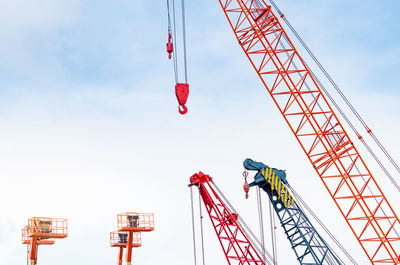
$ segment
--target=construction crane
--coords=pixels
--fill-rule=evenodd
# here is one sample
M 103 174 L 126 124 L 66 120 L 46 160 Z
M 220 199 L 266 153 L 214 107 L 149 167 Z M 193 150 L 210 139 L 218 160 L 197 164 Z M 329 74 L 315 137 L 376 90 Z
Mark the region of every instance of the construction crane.
M 209 175 L 199 172 L 190 177 L 190 182 L 189 187 L 195 186 L 199 189 L 199 193 L 204 204 L 225 256 L 229 265 L 238 264 L 264 265 L 265 264 L 259 253 L 256 249 L 254 244 L 250 240 L 248 236 L 243 229 L 238 223 L 238 214 L 229 209 L 226 204 L 218 194 L 215 187 L 213 180 Z
M 281 225 L 294 251 L 298 261 L 302 265 L 308 264 L 325 265 L 332 264 L 341 265 L 343 264 L 333 252 L 317 231 L 301 208 L 295 200 L 289 189 L 285 171 L 269 167 L 260 162 L 256 162 L 250 159 L 246 159 L 243 164 L 246 170 L 252 170 L 257 171 L 253 182 L 249 184 L 249 187 L 257 186 L 266 192 L 279 219 Z
M 327 94 L 321 83 L 311 71 L 299 54 L 271 7 L 265 0 L 218 0 L 239 43 L 257 74 L 265 87 L 320 178 L 331 196 L 348 225 L 372 264 L 400 264 L 400 221 L 388 200 L 336 114 L 327 99 Z M 375 141 L 392 163 L 399 171 L 399 168 L 352 106 L 346 102 Z M 371 153 L 391 180 L 393 180 L 375 154 Z M 371 151 L 360 134 L 350 125 L 364 145 Z M 277 9 L 280 17 L 293 29 L 283 14 Z M 396 183 L 392 181 L 396 187 L 400 189 Z M 276 7 L 273 1 L 269 0 L 272 4 Z M 312 57 L 316 60 L 311 52 Z
M 126 259 L 127 265 L 132 265 L 132 250 L 134 243 L 135 233 L 142 232 L 149 232 L 154 231 L 154 214 L 148 213 L 124 212 L 126 213 L 121 213 L 117 215 L 118 231 L 121 232 L 127 232 L 126 255 Z
M 117 247 L 119 248 L 118 261 L 118 265 L 122 265 L 123 259 L 123 254 L 124 248 L 128 247 L 127 246 L 128 238 L 129 233 L 128 232 L 112 231 L 114 232 L 110 232 L 110 246 L 113 247 Z M 142 246 L 141 235 L 141 233 L 133 233 L 132 240 L 132 248 L 137 248 Z
M 335 203 L 358 242 L 372 264 L 400 264 L 400 222 L 399 218 L 368 167 L 331 105 L 332 104 L 381 168 L 399 192 L 400 187 L 372 149 L 331 96 L 317 77 L 308 66 L 298 52 L 289 36 L 281 24 L 280 19 L 284 21 L 347 105 L 367 132 L 400 174 L 400 168 L 333 80 L 272 0 L 268 0 L 271 6 L 264 0 L 218 0 L 239 43 L 257 74 L 315 170 Z M 182 25 L 185 29 L 184 0 L 182 0 Z M 178 64 L 174 63 L 176 81 Z M 185 72 L 186 74 L 186 51 L 184 55 Z M 185 33 L 183 29 L 183 42 L 185 47 Z M 176 37 L 174 32 L 173 44 L 176 44 Z M 271 5 L 275 8 L 277 16 L 273 10 Z
M 29 244 L 29 261 L 30 265 L 36 265 L 38 256 L 38 245 L 51 245 L 55 243 L 54 239 L 61 238 L 65 238 L 68 236 L 67 229 L 67 219 L 59 218 L 33 217 L 28 220 L 28 225 L 22 229 L 22 244 Z

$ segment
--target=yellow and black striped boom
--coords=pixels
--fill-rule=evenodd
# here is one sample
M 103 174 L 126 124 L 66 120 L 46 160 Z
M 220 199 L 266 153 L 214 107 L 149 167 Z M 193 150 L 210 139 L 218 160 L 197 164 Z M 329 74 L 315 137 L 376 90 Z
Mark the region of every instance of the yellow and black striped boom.
M 270 184 L 272 192 L 274 190 L 276 191 L 278 195 L 278 199 L 280 199 L 284 205 L 286 207 L 287 207 L 294 203 L 294 200 L 288 189 L 282 180 L 277 174 L 276 176 L 275 170 L 271 168 L 265 168 L 261 170 L 261 173 L 264 177 L 266 181 Z

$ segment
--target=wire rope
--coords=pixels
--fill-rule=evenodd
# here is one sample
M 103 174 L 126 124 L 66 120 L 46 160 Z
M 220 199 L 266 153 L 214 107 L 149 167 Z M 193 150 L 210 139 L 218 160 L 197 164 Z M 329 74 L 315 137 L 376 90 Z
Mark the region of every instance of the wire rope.
M 276 234 L 276 230 L 274 212 L 271 200 L 269 203 L 270 227 L 271 231 L 272 246 L 273 258 L 273 264 L 276 265 L 277 265 L 277 253 Z
M 203 218 L 202 209 L 201 196 L 199 191 L 198 195 L 199 193 L 199 203 L 200 219 L 201 235 L 202 252 L 202 259 L 203 265 L 205 265 L 205 259 L 204 246 L 204 242 L 203 225 Z
M 173 42 L 174 50 L 173 54 L 174 66 L 175 78 L 175 82 L 177 83 L 179 79 L 178 58 L 178 50 L 176 34 L 176 19 L 175 4 L 175 0 L 172 0 L 173 8 Z
M 171 21 L 170 9 L 171 10 L 170 4 L 170 0 L 167 0 L 168 26 L 168 32 L 171 36 L 174 49 L 172 53 L 173 59 L 174 70 L 175 82 L 176 84 L 178 81 L 178 77 L 179 75 L 177 63 L 177 50 L 178 52 L 176 41 L 176 36 L 175 7 L 175 0 L 172 0 L 172 10 L 173 24 Z
M 194 264 L 196 265 L 197 263 L 196 247 L 195 230 L 195 222 L 194 211 L 193 194 L 193 190 L 191 186 L 190 189 L 191 203 L 192 221 L 192 226 L 193 238 L 193 242 L 194 260 Z
M 185 1 L 183 0 L 181 0 L 182 10 L 182 21 L 183 39 L 183 44 L 184 58 L 185 82 L 186 84 L 187 82 L 187 55 L 186 38 L 186 29 L 185 12 Z
M 262 250 L 262 256 L 264 263 L 266 259 L 265 249 L 265 245 L 264 230 L 263 212 L 262 209 L 262 200 L 261 195 L 260 188 L 257 188 L 257 198 L 258 208 L 259 220 L 260 234 L 260 238 Z

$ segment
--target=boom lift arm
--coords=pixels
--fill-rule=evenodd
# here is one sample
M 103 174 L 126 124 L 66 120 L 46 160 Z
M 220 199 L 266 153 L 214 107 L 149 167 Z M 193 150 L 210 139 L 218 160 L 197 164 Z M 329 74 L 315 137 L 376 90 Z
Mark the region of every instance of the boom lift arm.
M 291 195 L 288 189 L 285 171 L 271 168 L 264 164 L 250 159 L 246 159 L 243 164 L 246 170 L 250 170 L 257 171 L 253 182 L 248 186 L 252 187 L 257 186 L 266 192 L 279 219 L 281 225 L 294 251 L 298 261 L 302 265 L 309 264 L 322 265 L 342 265 L 342 264 L 313 226 L 308 218 Z

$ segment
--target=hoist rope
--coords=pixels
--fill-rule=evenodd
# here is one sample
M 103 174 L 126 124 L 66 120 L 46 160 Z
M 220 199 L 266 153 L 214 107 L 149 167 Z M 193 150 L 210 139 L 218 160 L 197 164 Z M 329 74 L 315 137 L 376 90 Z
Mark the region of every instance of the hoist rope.
M 183 38 L 183 42 L 184 58 L 185 82 L 186 83 L 188 83 L 187 78 L 187 56 L 186 39 L 186 30 L 185 13 L 185 7 L 184 0 L 181 0 L 182 10 L 182 22 Z
M 178 50 L 176 34 L 176 19 L 175 4 L 175 0 L 172 0 L 173 6 L 173 23 L 174 27 L 173 34 L 173 43 L 174 49 L 173 56 L 174 64 L 175 78 L 175 82 L 177 83 L 179 79 L 178 59 Z
M 170 13 L 170 9 L 169 0 L 167 0 L 167 7 L 168 23 L 168 32 L 171 33 L 171 24 Z
M 199 193 L 199 203 L 200 219 L 201 235 L 202 252 L 202 259 L 203 265 L 205 265 L 205 259 L 204 246 L 204 242 L 203 225 L 203 218 L 202 209 L 201 196 L 199 191 L 198 195 Z
M 274 260 L 270 253 L 265 249 L 263 250 L 262 251 L 260 246 L 262 245 L 260 241 L 257 237 L 252 231 L 247 224 L 239 214 L 238 215 L 238 225 L 241 227 L 243 232 L 253 245 L 256 249 L 258 253 L 260 253 L 265 250 L 266 256 L 269 258 L 264 262 L 269 265 L 270 265 L 274 264 Z M 238 213 L 232 205 L 223 194 L 216 185 L 215 183 L 211 182 L 212 185 L 218 194 L 223 200 L 224 203 L 231 212 L 233 212 Z
M 328 235 L 341 250 L 346 256 L 350 261 L 350 262 L 355 265 L 359 265 L 357 263 L 347 251 L 344 246 L 340 244 L 340 243 L 336 238 L 324 224 L 299 195 L 288 183 L 287 186 L 293 194 L 298 202 L 300 203 L 299 207 L 303 206 L 311 215 L 321 227 Z M 332 251 L 334 254 L 333 250 Z
M 191 186 L 190 189 L 191 204 L 192 220 L 192 226 L 193 238 L 193 242 L 194 260 L 194 264 L 196 265 L 197 263 L 196 247 L 195 230 L 195 222 L 194 211 L 193 194 L 193 190 Z
M 272 203 L 270 200 L 269 205 L 270 224 L 271 234 L 272 244 L 273 260 L 273 264 L 276 265 L 277 265 L 277 251 L 276 234 L 275 217 L 273 208 Z
M 170 11 L 170 2 L 171 1 L 167 0 L 168 26 L 168 33 L 171 34 L 173 46 L 173 50 L 174 49 L 172 53 L 173 59 L 174 68 L 175 82 L 176 84 L 178 81 L 179 74 L 178 71 L 177 60 L 178 56 L 177 53 L 176 34 L 176 28 L 175 9 L 175 0 L 172 0 L 172 11 L 173 23 L 173 27 L 172 27 Z
M 264 230 L 263 212 L 262 209 L 263 205 L 262 204 L 262 200 L 260 190 L 260 188 L 257 188 L 257 198 L 258 208 L 259 220 L 260 234 L 260 238 L 262 250 L 262 256 L 264 263 L 266 259 L 265 249 L 265 245 Z
M 333 79 L 319 61 L 314 54 L 284 15 L 278 7 L 273 0 L 267 0 L 272 4 L 291 31 L 299 41 L 310 56 L 332 85 L 350 109 L 367 131 L 381 150 L 400 174 L 400 168 L 386 149 L 379 140 L 374 134 L 368 126 L 361 116 L 340 89 Z M 306 66 L 310 71 L 311 74 L 316 81 L 320 86 L 337 109 L 346 122 L 351 128 L 358 137 L 360 135 L 357 131 L 355 127 L 347 117 L 335 101 L 330 94 L 325 88 L 317 77 L 306 63 Z M 365 141 L 361 137 L 361 141 L 390 180 L 395 187 L 400 193 L 400 187 L 379 159 L 374 152 Z

